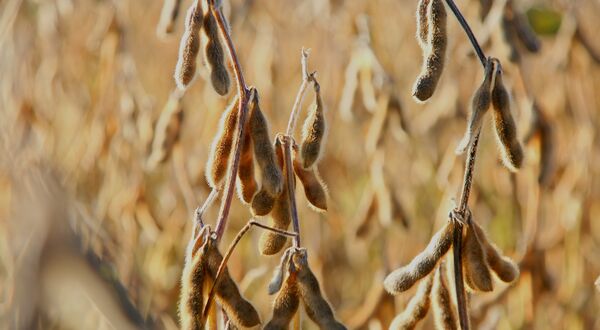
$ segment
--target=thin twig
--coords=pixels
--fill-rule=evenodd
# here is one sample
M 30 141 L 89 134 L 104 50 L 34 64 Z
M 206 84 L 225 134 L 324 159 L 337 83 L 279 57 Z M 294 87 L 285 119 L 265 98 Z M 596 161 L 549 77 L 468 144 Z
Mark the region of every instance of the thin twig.
M 232 254 L 235 248 L 239 242 L 246 233 L 252 226 L 256 226 L 266 230 L 272 231 L 280 235 L 291 237 L 297 237 L 297 234 L 283 230 L 271 227 L 260 223 L 255 220 L 249 220 L 246 224 L 238 233 L 228 248 L 228 249 L 223 257 L 216 274 L 212 285 L 208 295 L 207 301 L 202 314 L 201 324 L 205 324 L 207 318 L 216 292 L 215 289 L 222 274 L 226 266 L 228 261 Z
M 463 224 L 459 221 L 454 221 L 453 244 L 453 259 L 454 271 L 455 287 L 458 311 L 459 321 L 461 329 L 465 330 L 469 330 L 469 322 L 466 305 L 467 305 L 466 296 L 463 278 L 462 263 L 462 241 L 463 237 L 462 232 Z
M 472 45 L 484 69 L 486 64 L 487 59 L 479 43 L 473 33 L 469 25 L 464 17 L 461 12 L 456 5 L 453 0 L 446 0 L 446 2 L 464 30 Z
M 228 172 L 229 173 L 225 189 L 223 202 L 222 202 L 215 230 L 218 242 L 224 233 L 235 189 L 236 174 L 238 169 L 243 142 L 249 97 L 249 90 L 246 85 L 242 71 L 229 30 L 228 26 L 220 7 L 215 6 L 215 0 L 210 0 L 210 10 L 216 21 L 222 37 L 225 41 L 226 46 L 233 69 L 239 94 L 237 134 L 235 141 L 234 154 L 233 160 L 230 165 Z
M 203 205 L 195 210 L 195 224 L 199 225 L 202 227 L 204 226 L 203 217 L 203 216 L 206 211 L 212 204 L 218 195 L 219 191 L 218 189 L 214 188 L 206 199 Z
M 296 126 L 297 120 L 301 107 L 306 90 L 311 80 L 314 73 L 308 74 L 308 62 L 309 50 L 305 50 L 304 47 L 301 52 L 302 79 L 303 79 L 291 111 L 286 132 L 286 136 L 293 136 L 294 131 Z
M 479 129 L 475 136 L 471 145 L 469 149 L 465 167 L 465 171 L 463 180 L 463 184 L 461 196 L 459 204 L 458 213 L 464 216 L 466 212 L 468 205 L 472 183 L 478 145 L 481 129 Z
M 281 136 L 280 134 L 279 138 L 284 141 L 281 141 L 284 149 L 284 167 L 286 170 L 285 176 L 287 180 L 288 195 L 289 199 L 290 211 L 292 219 L 293 229 L 296 234 L 294 241 L 294 247 L 298 248 L 301 246 L 300 233 L 299 221 L 297 212 L 297 208 L 295 196 L 295 175 L 293 171 L 293 164 L 291 154 L 294 142 L 292 136 Z

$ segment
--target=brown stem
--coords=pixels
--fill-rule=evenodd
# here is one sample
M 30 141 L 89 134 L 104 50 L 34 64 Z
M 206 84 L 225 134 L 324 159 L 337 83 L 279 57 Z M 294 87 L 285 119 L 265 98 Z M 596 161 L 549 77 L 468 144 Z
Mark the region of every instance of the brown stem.
M 282 146 L 284 149 L 284 167 L 286 171 L 285 175 L 287 180 L 288 194 L 289 197 L 290 211 L 292 219 L 293 228 L 296 235 L 294 238 L 294 247 L 298 248 L 301 246 L 300 233 L 299 221 L 297 212 L 297 208 L 295 196 L 295 175 L 293 171 L 293 164 L 291 155 L 293 146 L 293 138 L 290 136 L 281 136 L 280 134 L 279 138 L 283 140 L 282 142 Z
M 308 61 L 309 51 L 303 48 L 301 52 L 302 82 L 297 95 L 290 115 L 286 132 L 286 136 L 293 136 L 301 106 L 305 93 L 309 83 L 312 79 L 314 73 L 310 74 L 308 72 Z
M 462 266 L 462 239 L 463 237 L 462 232 L 463 224 L 459 221 L 454 221 L 453 244 L 453 258 L 455 287 L 459 320 L 461 329 L 465 330 L 469 330 L 469 318 L 467 310 L 466 294 L 464 284 Z
M 479 129 L 475 136 L 471 145 L 468 152 L 465 168 L 462 191 L 460 200 L 459 204 L 458 213 L 464 216 L 466 212 L 468 205 L 472 183 L 477 151 L 478 145 L 481 129 Z
M 468 23 L 456 5 L 453 0 L 446 0 L 446 2 L 464 30 L 476 53 L 484 69 L 486 65 L 487 59 L 480 45 L 470 27 Z
M 246 233 L 252 226 L 256 226 L 266 230 L 272 231 L 280 235 L 291 237 L 297 237 L 297 234 L 268 226 L 260 223 L 255 220 L 250 220 L 238 233 L 235 238 L 231 243 L 222 259 L 214 279 L 210 290 L 208 296 L 207 301 L 202 314 L 201 324 L 205 324 L 207 318 L 209 314 L 212 303 L 216 292 L 215 289 L 217 285 L 221 275 L 226 267 L 227 263 L 233 252 L 235 248 L 239 242 Z
M 229 168 L 227 182 L 225 187 L 224 198 L 222 202 L 215 230 L 217 242 L 221 239 L 225 229 L 235 189 L 236 175 L 239 165 L 241 152 L 241 148 L 243 144 L 244 133 L 249 99 L 249 90 L 246 85 L 242 71 L 229 30 L 228 25 L 222 12 L 220 7 L 217 7 L 214 0 L 210 1 L 210 10 L 216 21 L 222 37 L 225 41 L 226 46 L 233 69 L 239 94 L 237 134 L 235 141 L 234 156 Z

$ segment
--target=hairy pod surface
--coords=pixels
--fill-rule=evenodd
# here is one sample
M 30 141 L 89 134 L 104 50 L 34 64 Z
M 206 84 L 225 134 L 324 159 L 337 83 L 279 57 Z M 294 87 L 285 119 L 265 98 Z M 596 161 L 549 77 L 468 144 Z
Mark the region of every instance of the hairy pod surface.
M 282 255 L 280 263 L 274 271 L 273 276 L 268 286 L 268 293 L 271 295 L 277 293 L 280 289 L 283 282 L 284 277 L 290 264 L 289 264 L 292 251 L 291 249 L 287 249 Z
M 221 184 L 226 174 L 233 143 L 234 135 L 236 130 L 238 119 L 238 109 L 236 105 L 238 104 L 238 98 L 236 95 L 223 113 L 220 121 L 218 130 L 212 143 L 208 161 L 206 167 L 208 169 L 206 172 L 206 177 L 209 184 L 212 188 L 218 188 Z
M 276 197 L 280 195 L 284 189 L 284 184 L 281 169 L 277 165 L 275 157 L 275 152 L 269 136 L 269 132 L 268 123 L 261 110 L 259 104 L 258 94 L 254 93 L 254 97 L 251 101 L 250 119 L 250 129 L 254 153 L 255 158 L 261 173 L 262 180 L 261 184 L 262 189 L 266 190 L 271 196 Z
M 417 23 L 416 30 L 416 37 L 419 44 L 423 51 L 428 51 L 429 47 L 428 36 L 429 32 L 428 14 L 428 7 L 431 0 L 419 0 L 417 7 L 416 16 Z
M 416 293 L 410 300 L 403 312 L 397 315 L 393 320 L 390 326 L 389 330 L 407 330 L 414 329 L 419 322 L 425 318 L 430 308 L 431 302 L 430 295 L 432 288 L 433 280 L 434 276 L 432 275 L 420 283 Z
M 249 121 L 246 121 L 242 147 L 240 157 L 238 172 L 238 179 L 236 182 L 238 196 L 243 203 L 250 204 L 257 190 L 257 183 L 254 176 L 254 158 L 252 146 L 252 138 L 251 138 Z
M 305 121 L 302 132 L 302 138 L 300 155 L 302 160 L 302 166 L 307 169 L 314 165 L 319 160 L 323 146 L 327 127 L 324 115 L 324 110 L 319 83 L 314 82 L 316 96 L 315 103 Z
M 457 329 L 457 322 L 452 303 L 451 296 L 446 278 L 446 273 L 443 269 L 442 265 L 440 265 L 435 272 L 435 277 L 432 289 L 432 294 L 434 318 L 436 329 L 451 330 Z
M 262 188 L 253 196 L 251 206 L 251 211 L 254 216 L 263 216 L 269 214 L 272 210 L 274 206 L 275 202 L 275 198 L 270 195 L 267 191 Z
M 204 287 L 208 265 L 207 264 L 207 255 L 206 251 L 207 243 L 200 240 L 190 240 L 186 255 L 185 263 L 181 280 L 181 290 L 179 304 L 179 311 L 181 328 L 185 330 L 195 330 L 202 329 L 201 319 L 203 311 Z
M 516 125 L 512 116 L 510 105 L 510 99 L 509 94 L 503 83 L 502 76 L 502 69 L 498 60 L 493 59 L 497 64 L 495 65 L 496 69 L 494 86 L 492 92 L 492 99 L 494 123 L 497 138 L 501 151 L 503 163 L 509 170 L 515 172 L 521 167 L 524 157 L 521 145 L 517 138 Z
M 283 180 L 283 191 L 275 200 L 274 206 L 270 213 L 271 223 L 272 227 L 283 230 L 287 230 L 291 222 L 291 213 L 289 201 L 289 196 L 287 184 L 287 180 Z M 272 255 L 279 252 L 285 245 L 287 241 L 287 237 L 268 231 L 270 232 L 263 232 L 259 240 L 259 249 L 263 255 Z M 277 138 L 275 141 L 275 146 L 276 156 L 283 172 L 286 173 L 286 168 L 283 159 L 283 146 Z
M 438 262 L 447 252 L 452 244 L 453 230 L 454 225 L 450 221 L 432 237 L 427 247 L 406 266 L 400 268 L 394 271 L 387 276 L 384 281 L 384 287 L 390 293 L 396 295 L 411 288 L 417 282 L 429 274 L 435 267 Z
M 200 47 L 200 33 L 203 23 L 203 13 L 200 1 L 196 0 L 189 8 L 186 16 L 185 29 L 180 42 L 178 61 L 176 65 L 174 76 L 177 85 L 180 90 L 185 90 L 194 78 L 196 71 L 196 63 Z
M 182 0 L 164 0 L 159 21 L 157 28 L 157 36 L 163 36 L 171 34 L 174 30 L 175 22 L 179 15 Z
M 179 139 L 180 131 L 184 116 L 181 98 L 172 93 L 169 98 L 157 122 L 152 143 L 151 152 L 148 158 L 148 164 L 150 168 L 152 168 L 168 159 L 175 144 Z
M 210 72 L 211 82 L 214 89 L 218 94 L 223 95 L 228 93 L 230 86 L 230 80 L 225 61 L 223 46 L 219 37 L 219 28 L 213 12 L 209 9 L 204 18 L 204 22 L 203 26 L 206 38 L 206 42 L 204 47 L 205 59 Z
M 300 250 L 292 255 L 292 260 L 297 272 L 297 280 L 299 292 L 307 314 L 321 329 L 346 329 L 346 327 L 337 321 L 329 304 L 322 294 L 319 283 L 317 279 L 309 267 L 307 257 L 306 250 Z
M 485 251 L 487 262 L 490 268 L 502 282 L 510 283 L 517 279 L 519 275 L 519 268 L 510 258 L 503 256 L 498 248 L 492 243 L 489 240 L 483 229 L 475 222 L 473 222 L 473 227 L 477 234 L 477 236 Z
M 466 284 L 475 291 L 490 292 L 493 290 L 493 283 L 486 259 L 486 255 L 481 243 L 474 228 L 473 221 L 470 215 L 469 217 L 471 218 L 468 222 L 468 226 L 464 237 L 462 253 L 464 274 Z
M 238 327 L 252 327 L 260 324 L 260 319 L 258 314 L 254 307 L 242 296 L 236 284 L 230 275 L 226 265 L 216 285 L 216 298 L 224 309 L 231 321 Z M 214 281 L 223 258 L 217 247 L 216 240 L 211 239 L 208 244 L 207 253 L 208 259 L 207 263 L 209 272 L 212 280 Z
M 310 204 L 315 210 L 320 212 L 327 211 L 327 194 L 326 187 L 319 175 L 316 168 L 306 169 L 302 166 L 296 156 L 298 155 L 294 151 L 294 158 L 293 163 L 294 171 L 303 186 L 305 195 Z
M 447 46 L 447 29 L 446 31 L 447 16 L 445 8 L 442 0 L 430 0 L 427 13 L 428 19 L 428 51 L 424 52 L 424 60 L 422 70 L 415 83 L 412 94 L 416 101 L 421 102 L 425 102 L 433 95 L 443 71 Z
M 276 297 L 273 304 L 273 315 L 271 319 L 264 328 L 266 330 L 283 330 L 288 329 L 289 325 L 297 311 L 299 306 L 300 300 L 297 283 L 296 282 L 296 274 L 291 272 L 283 284 Z
M 494 63 L 489 58 L 486 63 L 483 82 L 473 95 L 471 105 L 471 110 L 467 125 L 467 129 L 463 138 L 455 150 L 456 154 L 463 154 L 471 144 L 477 132 L 482 127 L 484 116 L 490 107 L 491 103 L 491 97 L 492 81 L 494 74 Z

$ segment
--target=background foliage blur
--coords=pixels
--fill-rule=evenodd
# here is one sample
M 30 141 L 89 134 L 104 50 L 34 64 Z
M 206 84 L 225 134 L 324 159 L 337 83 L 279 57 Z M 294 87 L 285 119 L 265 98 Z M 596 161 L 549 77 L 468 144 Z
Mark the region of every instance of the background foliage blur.
M 187 0 L 171 37 L 158 37 L 156 31 L 162 5 L 161 1 L 3 0 L 0 9 L 0 323 L 19 328 L 125 328 L 139 321 L 136 310 L 159 328 L 177 328 L 177 302 L 184 249 L 190 234 L 191 214 L 209 193 L 203 172 L 210 142 L 228 98 L 219 97 L 203 79 L 198 79 L 183 98 L 183 116 L 177 140 L 161 163 L 150 158 L 155 124 L 174 87 L 173 75 Z M 482 70 L 457 22 L 450 17 L 448 62 L 436 94 L 426 106 L 415 103 L 410 96 L 412 83 L 421 66 L 421 54 L 415 38 L 415 0 L 243 1 L 225 1 L 233 36 L 248 83 L 257 87 L 273 134 L 283 131 L 300 81 L 300 48 L 312 48 L 309 69 L 317 70 L 326 107 L 330 133 L 320 171 L 330 190 L 330 208 L 326 215 L 313 212 L 298 193 L 303 241 L 310 251 L 311 263 L 340 319 L 351 328 L 387 327 L 392 317 L 402 309 L 412 293 L 391 297 L 382 292 L 381 280 L 390 270 L 407 262 L 424 247 L 433 231 L 446 219 L 461 188 L 464 156 L 455 156 L 454 149 L 464 131 L 470 96 L 482 78 Z M 480 1 L 462 0 L 457 1 L 488 54 L 500 58 L 512 93 L 519 136 L 522 140 L 531 125 L 533 99 L 542 110 L 552 127 L 552 172 L 543 186 L 538 183 L 540 149 L 539 136 L 525 144 L 526 163 L 520 172 L 512 176 L 499 161 L 489 122 L 484 125 L 471 202 L 472 213 L 505 252 L 521 263 L 522 276 L 514 286 L 471 297 L 472 317 L 482 328 L 591 329 L 599 327 L 600 294 L 593 288 L 600 271 L 600 149 L 598 133 L 600 126 L 600 41 L 597 37 L 600 2 L 595 0 L 512 1 L 516 10 L 527 15 L 542 42 L 539 53 L 522 52 L 519 64 L 509 61 L 510 50 L 501 32 L 502 0 L 497 0 L 485 22 L 479 19 Z M 239 245 L 228 264 L 234 277 L 265 320 L 270 316 L 271 299 L 265 288 L 278 259 L 258 255 L 256 230 Z M 384 117 L 385 129 L 379 142 L 368 136 L 378 116 L 378 96 L 385 90 L 399 100 L 401 116 Z M 386 185 L 396 205 L 390 218 L 377 213 L 368 219 L 372 186 Z M 227 244 L 251 214 L 236 199 L 225 240 Z M 359 79 L 350 117 L 337 110 L 350 100 L 342 92 L 354 73 Z M 381 67 L 360 52 L 371 48 Z M 218 208 L 213 208 L 206 219 L 213 224 Z M 355 60 L 360 69 L 347 68 Z M 125 303 L 127 293 L 134 305 Z M 422 327 L 431 328 L 430 319 Z

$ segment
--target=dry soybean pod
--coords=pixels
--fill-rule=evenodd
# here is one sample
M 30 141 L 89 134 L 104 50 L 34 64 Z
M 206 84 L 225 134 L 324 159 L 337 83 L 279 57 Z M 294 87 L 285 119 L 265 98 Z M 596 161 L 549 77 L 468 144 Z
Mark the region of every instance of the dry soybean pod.
M 181 282 L 181 290 L 179 304 L 179 310 L 181 329 L 186 330 L 202 329 L 201 321 L 203 308 L 204 290 L 205 279 L 207 270 L 207 255 L 206 251 L 207 243 L 205 232 L 203 230 L 197 237 L 189 241 L 186 256 Z
M 247 328 L 257 326 L 261 322 L 258 314 L 254 307 L 246 300 L 242 296 L 236 284 L 230 275 L 226 265 L 215 288 L 217 299 L 235 326 Z M 208 260 L 208 270 L 212 279 L 216 277 L 218 270 L 223 258 L 217 247 L 217 241 L 211 238 L 208 244 L 207 250 Z
M 294 157 L 293 162 L 294 172 L 302 184 L 304 189 L 305 195 L 310 204 L 316 211 L 320 212 L 327 211 L 327 194 L 326 187 L 322 180 L 318 174 L 316 167 L 306 170 L 300 163 L 298 159 L 296 150 L 294 148 Z
M 469 214 L 468 226 L 463 241 L 463 245 L 462 254 L 464 274 L 466 283 L 472 290 L 476 291 L 489 292 L 493 290 L 493 284 L 491 275 L 487 264 L 485 251 L 479 240 L 473 224 L 473 220 L 471 214 Z
M 416 14 L 417 23 L 416 30 L 416 37 L 419 44 L 423 51 L 427 51 L 429 47 L 428 40 L 428 18 L 427 13 L 429 4 L 431 0 L 419 0 L 417 9 Z
M 241 150 L 238 172 L 238 179 L 236 182 L 238 196 L 243 203 L 250 204 L 257 190 L 257 184 L 254 175 L 254 160 L 249 121 L 247 121 L 245 126 L 242 149 Z
M 445 57 L 447 45 L 447 29 L 446 31 L 447 16 L 443 1 L 441 0 L 431 0 L 429 4 L 427 12 L 428 20 L 428 51 L 424 52 L 424 60 L 421 72 L 414 85 L 412 95 L 419 102 L 425 102 L 433 95 L 443 71 L 445 61 Z
M 151 152 L 148 158 L 148 164 L 149 168 L 154 168 L 160 163 L 164 162 L 169 156 L 173 148 L 174 144 L 178 141 L 182 122 L 184 115 L 181 99 L 181 93 L 178 91 L 173 91 L 170 96 L 157 122 L 152 143 Z
M 305 248 L 297 251 L 292 255 L 292 260 L 297 272 L 297 280 L 299 292 L 306 310 L 307 315 L 318 325 L 320 329 L 346 329 L 346 327 L 337 321 L 329 304 L 325 299 L 322 294 L 318 280 L 309 267 Z
M 446 273 L 443 269 L 443 264 L 440 264 L 436 271 L 432 291 L 432 302 L 436 329 L 451 330 L 457 329 L 457 323 L 452 304 L 451 297 L 448 287 L 448 285 L 445 274 Z
M 297 312 L 299 305 L 299 296 L 298 287 L 296 281 L 296 274 L 291 271 L 276 297 L 273 304 L 273 315 L 271 319 L 264 328 L 266 330 L 283 330 L 288 329 L 290 323 Z
M 393 320 L 389 328 L 391 330 L 405 330 L 414 329 L 419 322 L 424 319 L 428 312 L 431 304 L 430 295 L 434 276 L 430 275 L 428 278 L 420 283 L 415 294 L 411 299 L 402 313 L 398 314 Z
M 521 145 L 517 138 L 516 125 L 512 116 L 511 112 L 509 95 L 503 83 L 502 76 L 502 68 L 498 59 L 492 59 L 495 63 L 495 79 L 492 91 L 492 99 L 494 123 L 497 140 L 501 149 L 503 163 L 509 170 L 515 172 L 521 167 L 524 157 Z
M 301 147 L 300 154 L 302 161 L 302 166 L 307 169 L 315 164 L 319 159 L 323 146 L 327 127 L 324 115 L 324 109 L 320 90 L 320 86 L 317 81 L 313 79 L 313 83 L 316 97 L 315 98 L 315 104 L 307 117 L 303 126 Z
M 211 82 L 214 89 L 218 94 L 223 95 L 228 93 L 230 85 L 230 80 L 225 61 L 223 46 L 219 37 L 219 30 L 218 25 L 214 16 L 216 13 L 209 9 L 204 18 L 204 22 L 203 26 L 206 38 L 204 49 L 205 59 L 210 71 Z
M 553 132 L 551 124 L 542 110 L 535 101 L 532 107 L 532 122 L 529 131 L 524 139 L 527 144 L 536 135 L 539 139 L 540 146 L 539 155 L 539 169 L 538 182 L 541 186 L 546 187 L 550 184 L 555 167 L 554 154 L 555 153 Z
M 275 202 L 275 198 L 270 195 L 267 191 L 261 188 L 257 193 L 253 196 L 251 206 L 251 211 L 254 216 L 263 216 L 269 214 L 273 208 Z
M 515 12 L 513 8 L 513 13 L 513 20 L 512 20 L 516 34 L 521 43 L 529 52 L 534 53 L 538 53 L 541 47 L 541 44 L 536 34 L 533 30 L 528 21 L 527 17 L 523 13 Z M 509 3 L 510 7 L 512 8 L 512 3 Z
M 449 249 L 452 243 L 453 229 L 453 223 L 449 220 L 443 228 L 438 231 L 432 238 L 427 247 L 407 265 L 396 270 L 389 274 L 384 281 L 384 287 L 390 293 L 396 295 L 411 288 L 415 283 L 423 278 L 431 272 L 439 261 L 446 253 Z
M 269 135 L 268 123 L 261 110 L 259 104 L 259 99 L 258 94 L 254 88 L 251 97 L 251 109 L 249 121 L 252 141 L 253 145 L 254 155 L 261 173 L 262 178 L 261 187 L 268 192 L 271 196 L 276 197 L 282 193 L 283 189 L 283 179 L 281 169 L 277 165 L 273 148 Z
M 475 135 L 482 125 L 484 116 L 490 107 L 491 103 L 491 93 L 494 65 L 489 57 L 486 64 L 483 82 L 474 94 L 472 98 L 471 107 L 471 111 L 467 125 L 467 129 L 463 138 L 457 147 L 455 151 L 456 154 L 463 154 L 469 146 L 470 146 Z
M 217 133 L 212 143 L 208 161 L 206 167 L 207 168 L 206 177 L 209 184 L 212 188 L 219 188 L 220 185 L 226 174 L 228 164 L 232 148 L 234 134 L 236 130 L 238 113 L 237 108 L 238 98 L 236 95 L 223 113 L 219 125 Z
M 475 222 L 473 222 L 473 228 L 475 229 L 478 238 L 485 251 L 487 262 L 490 268 L 498 277 L 501 281 L 508 283 L 512 282 L 518 278 L 519 274 L 519 268 L 510 258 L 503 256 L 497 247 L 492 243 L 489 240 L 483 229 Z
M 286 230 L 289 226 L 291 222 L 291 215 L 287 185 L 287 179 L 283 184 L 283 191 L 275 200 L 274 206 L 270 213 L 271 223 L 272 227 L 279 229 Z M 263 232 L 259 240 L 259 249 L 263 255 L 272 255 L 279 252 L 285 245 L 287 241 L 287 237 L 286 237 L 270 231 L 266 232 Z M 275 147 L 278 161 L 284 174 L 286 170 L 283 160 L 283 146 L 278 138 L 275 139 Z
M 174 30 L 175 22 L 179 15 L 182 0 L 164 0 L 159 21 L 157 28 L 157 35 L 160 37 L 171 34 Z
M 268 293 L 271 295 L 277 293 L 280 289 L 285 275 L 289 266 L 290 258 L 293 251 L 292 249 L 287 249 L 282 255 L 280 263 L 273 273 L 273 277 L 270 282 L 268 286 Z
M 200 47 L 200 31 L 203 24 L 203 12 L 200 0 L 196 0 L 189 8 L 186 16 L 185 29 L 180 42 L 178 61 L 176 65 L 174 76 L 177 85 L 180 90 L 185 90 L 194 78 L 196 71 L 196 63 Z

